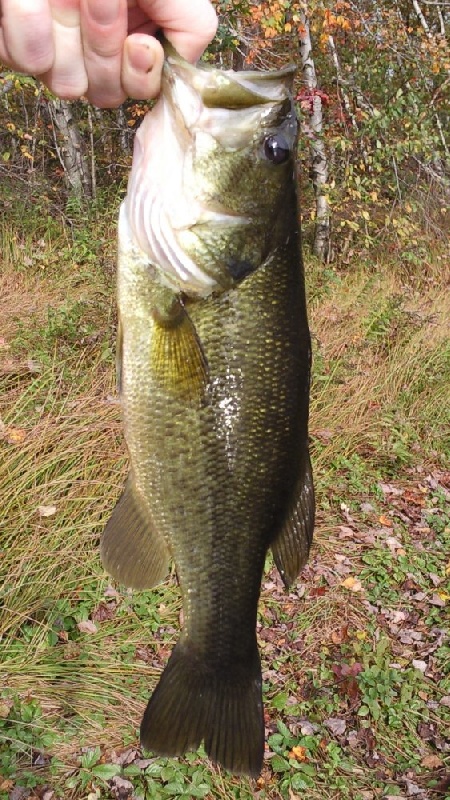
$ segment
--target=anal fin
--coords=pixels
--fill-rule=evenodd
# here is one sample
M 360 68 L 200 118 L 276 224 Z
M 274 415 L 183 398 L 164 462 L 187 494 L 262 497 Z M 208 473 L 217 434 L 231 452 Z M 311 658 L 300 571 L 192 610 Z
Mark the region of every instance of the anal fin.
M 315 504 L 311 462 L 308 454 L 306 458 L 306 466 L 294 490 L 293 497 L 287 516 L 271 547 L 275 563 L 286 587 L 290 586 L 295 580 L 308 559 L 309 552 L 312 541 L 315 515 Z
M 133 480 L 129 476 L 125 489 L 104 529 L 100 545 L 101 559 L 106 570 L 115 580 L 133 589 L 149 589 L 163 581 L 167 574 L 170 558 L 167 546 L 162 536 L 155 531 L 151 518 L 136 489 Z

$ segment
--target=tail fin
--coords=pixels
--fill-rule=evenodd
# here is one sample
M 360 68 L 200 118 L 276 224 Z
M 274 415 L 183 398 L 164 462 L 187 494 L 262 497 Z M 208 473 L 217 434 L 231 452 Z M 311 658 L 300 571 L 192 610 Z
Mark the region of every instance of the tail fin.
M 211 669 L 192 654 L 189 645 L 180 641 L 174 649 L 164 672 L 147 706 L 141 725 L 141 743 L 147 749 L 164 756 L 178 756 L 198 747 L 204 739 L 206 752 L 212 760 L 235 774 L 245 774 L 255 777 L 261 772 L 264 749 L 264 725 L 262 699 L 260 661 L 255 640 L 255 655 L 246 665 L 232 666 L 228 671 Z

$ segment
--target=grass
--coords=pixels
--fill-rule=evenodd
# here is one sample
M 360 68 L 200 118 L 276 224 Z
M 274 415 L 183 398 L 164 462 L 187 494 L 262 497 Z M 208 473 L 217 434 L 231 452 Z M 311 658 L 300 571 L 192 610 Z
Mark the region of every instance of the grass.
M 153 758 L 138 749 L 137 728 L 145 703 L 178 635 L 180 602 L 173 577 L 154 592 L 133 594 L 111 584 L 98 559 L 98 538 L 123 484 L 127 466 L 114 382 L 113 232 L 110 207 L 69 226 L 42 212 L 19 220 L 12 206 L 3 229 L 0 270 L 0 483 L 2 490 L 0 521 L 0 800 L 14 795 L 81 799 L 183 797 L 336 800 L 361 800 L 412 795 L 429 800 L 448 796 L 445 733 L 450 721 L 446 608 L 449 598 L 449 338 L 448 253 L 434 252 L 420 271 L 407 270 L 401 258 L 356 263 L 341 271 L 307 263 L 315 357 L 312 396 L 311 435 L 318 500 L 318 517 L 314 551 L 297 585 L 286 594 L 269 559 L 262 589 L 258 627 L 262 655 L 267 735 L 266 760 L 259 781 L 233 778 L 208 763 L 201 751 L 176 760 Z

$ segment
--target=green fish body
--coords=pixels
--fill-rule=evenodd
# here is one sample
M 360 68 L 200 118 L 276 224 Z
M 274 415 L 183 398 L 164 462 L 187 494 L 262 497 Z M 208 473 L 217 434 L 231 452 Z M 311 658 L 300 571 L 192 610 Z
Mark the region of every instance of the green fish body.
M 141 744 L 160 755 L 176 756 L 203 743 L 210 758 L 236 774 L 258 775 L 265 751 L 260 662 L 256 638 L 256 614 L 265 559 L 269 546 L 286 586 L 294 580 L 307 559 L 314 523 L 314 498 L 308 448 L 310 344 L 299 241 L 294 160 L 297 126 L 290 93 L 293 71 L 231 73 L 192 67 L 174 54 L 166 59 L 161 100 L 139 129 L 127 197 L 122 206 L 119 227 L 118 299 L 119 313 L 118 373 L 131 471 L 125 491 L 104 531 L 101 548 L 104 566 L 118 581 L 137 589 L 150 588 L 164 579 L 173 558 L 182 594 L 184 623 L 180 638 L 145 711 L 141 727 Z

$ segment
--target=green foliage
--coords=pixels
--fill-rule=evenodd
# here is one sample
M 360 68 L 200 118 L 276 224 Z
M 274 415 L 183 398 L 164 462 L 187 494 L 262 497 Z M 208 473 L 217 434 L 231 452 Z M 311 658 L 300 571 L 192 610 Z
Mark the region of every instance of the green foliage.
M 387 637 L 379 640 L 373 653 L 363 655 L 364 668 L 356 678 L 361 692 L 361 704 L 357 712 L 360 717 L 370 717 L 376 722 L 382 721 L 391 729 L 401 729 L 405 723 L 405 719 L 411 714 L 423 713 L 423 703 L 417 695 L 418 690 L 423 686 L 423 679 L 420 672 L 412 668 L 406 669 L 391 666 L 392 657 L 389 652 L 390 643 Z
M 22 698 L 13 695 L 11 691 L 3 689 L 0 694 L 0 778 L 18 781 L 20 786 L 26 789 L 34 788 L 39 782 L 35 767 L 46 763 L 45 753 L 55 744 L 56 733 L 48 729 L 40 704 L 31 697 Z M 1 788 L 0 797 L 3 800 Z

